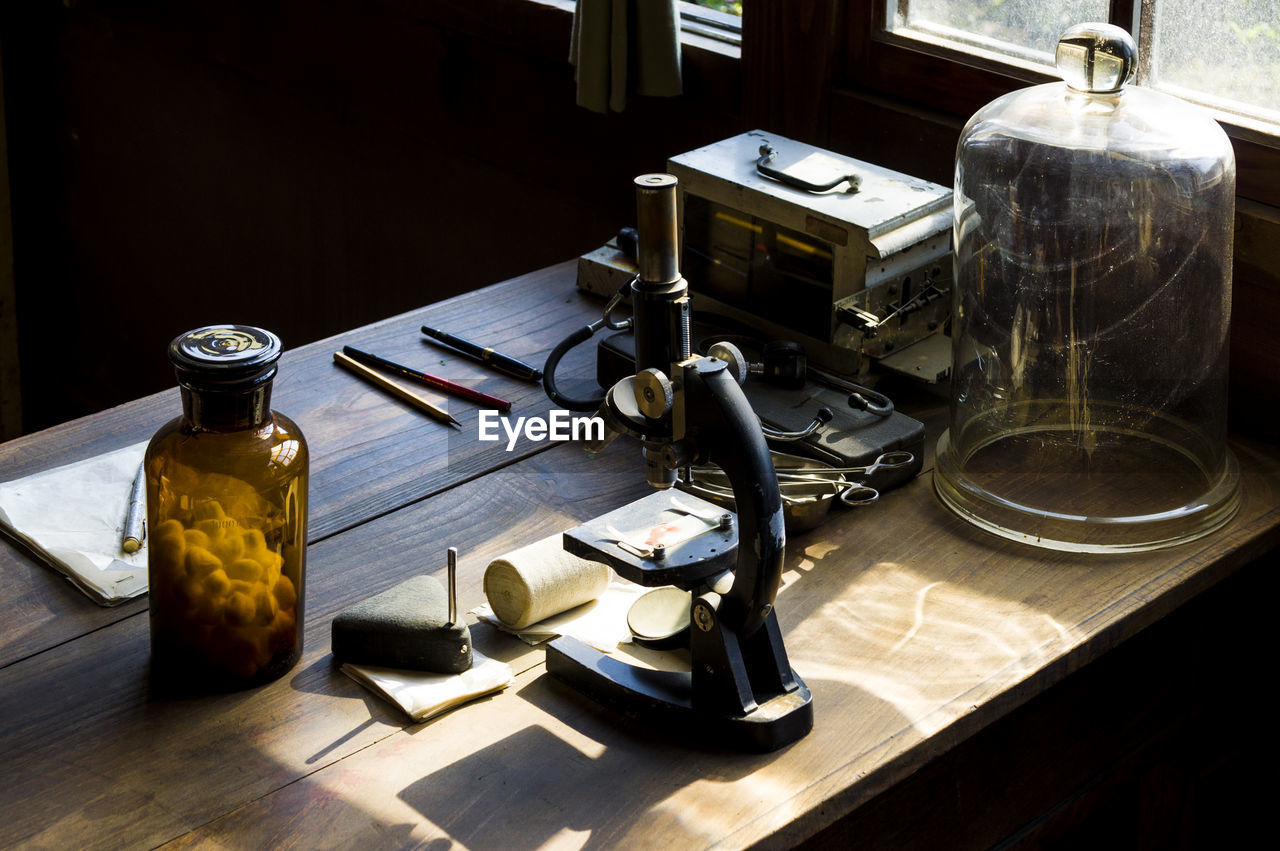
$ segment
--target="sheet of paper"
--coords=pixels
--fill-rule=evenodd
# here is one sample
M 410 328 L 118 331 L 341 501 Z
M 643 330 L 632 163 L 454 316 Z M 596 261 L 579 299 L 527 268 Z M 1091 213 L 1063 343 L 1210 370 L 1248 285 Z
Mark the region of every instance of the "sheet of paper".
M 473 666 L 468 670 L 458 674 L 439 674 L 343 663 L 341 670 L 372 692 L 398 706 L 414 721 L 424 721 L 484 695 L 503 689 L 513 681 L 512 668 L 505 663 L 486 657 L 472 647 Z
M 0 484 L 0 527 L 64 575 L 98 604 L 116 605 L 147 592 L 147 547 L 129 555 L 120 549 L 131 487 L 146 449 L 146 441 L 109 453 Z

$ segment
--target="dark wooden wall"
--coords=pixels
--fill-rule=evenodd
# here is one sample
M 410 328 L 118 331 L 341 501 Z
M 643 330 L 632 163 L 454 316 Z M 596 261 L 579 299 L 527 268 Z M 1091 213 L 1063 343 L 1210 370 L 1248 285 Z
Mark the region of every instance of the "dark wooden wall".
M 12 227 L 7 160 L 7 135 L 5 131 L 3 77 L 0 72 L 0 440 L 19 434 L 22 429 L 22 409 L 19 391 L 20 377 L 17 350 L 16 290 L 14 281 Z
M 599 116 L 574 106 L 573 70 L 567 60 L 572 12 L 563 0 L 49 0 L 10 0 L 0 4 L 0 37 L 12 196 L 13 298 L 0 283 L 0 334 L 5 332 L 5 304 L 16 301 L 24 430 L 30 431 L 171 385 L 163 348 L 174 335 L 202 323 L 227 321 L 261 323 L 294 346 L 594 249 L 632 216 L 631 176 L 661 168 L 669 156 L 758 126 L 938 182 L 949 183 L 956 140 L 966 117 L 995 90 L 964 69 L 942 77 L 857 35 L 859 18 L 878 6 L 843 0 L 753 0 L 744 7 L 742 60 L 686 46 L 684 97 L 634 101 L 623 114 Z M 1280 349 L 1273 331 L 1280 315 L 1280 150 L 1245 141 L 1236 148 L 1246 193 L 1237 216 L 1231 399 L 1233 428 L 1275 439 L 1268 406 L 1279 396 Z
M 295 346 L 586 252 L 632 221 L 632 176 L 662 169 L 666 157 L 741 131 L 736 63 L 722 56 L 687 51 L 684 98 L 634 100 L 623 114 L 599 115 L 578 108 L 568 55 L 571 13 L 562 7 L 510 0 L 491 2 L 186 0 L 42 2 L 12 0 L 0 13 L 13 204 L 14 256 L 24 428 L 34 430 L 173 385 L 164 347 L 177 333 L 202 324 L 228 321 L 263 325 Z

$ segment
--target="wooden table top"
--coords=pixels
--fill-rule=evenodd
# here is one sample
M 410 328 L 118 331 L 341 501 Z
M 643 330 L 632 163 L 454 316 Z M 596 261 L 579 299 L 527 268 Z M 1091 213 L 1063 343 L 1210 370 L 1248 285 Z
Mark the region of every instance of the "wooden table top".
M 812 691 L 816 725 L 806 738 L 773 754 L 740 754 L 682 745 L 620 719 L 544 675 L 543 654 L 481 624 L 471 627 L 478 650 L 512 664 L 517 679 L 509 689 L 418 725 L 338 672 L 329 651 L 330 622 L 340 609 L 423 571 L 442 573 L 446 546 L 459 547 L 459 601 L 463 611 L 483 602 L 481 579 L 489 560 L 648 494 L 637 443 L 623 439 L 594 459 L 570 445 L 521 441 L 514 451 L 477 440 L 477 410 L 464 402 L 446 402 L 464 428 L 450 431 L 332 365 L 332 352 L 348 344 L 427 368 L 513 401 L 513 415 L 547 414 L 551 407 L 539 386 L 513 381 L 423 344 L 417 329 L 425 323 L 490 341 L 534 363 L 571 330 L 599 316 L 600 303 L 574 289 L 574 265 L 568 262 L 285 353 L 272 406 L 292 416 L 308 437 L 313 459 L 304 656 L 295 670 L 265 687 L 232 694 L 180 698 L 155 693 L 149 684 L 146 599 L 103 609 L 7 539 L 0 547 L 5 610 L 0 629 L 0 843 L 38 846 L 398 847 L 446 839 L 467 847 L 729 847 L 794 844 L 824 828 L 1280 544 L 1280 454 L 1274 447 L 1233 443 L 1243 471 L 1243 504 L 1228 528 L 1202 540 L 1157 553 L 1093 558 L 1043 551 L 986 536 L 950 514 L 935 500 L 928 471 L 868 509 L 837 511 L 824 525 L 789 540 L 777 611 L 792 662 Z M 180 410 L 175 389 L 0 445 L 0 481 L 142 441 Z M 582 346 L 562 364 L 562 375 L 593 376 L 591 346 Z M 929 426 L 938 410 L 916 413 Z

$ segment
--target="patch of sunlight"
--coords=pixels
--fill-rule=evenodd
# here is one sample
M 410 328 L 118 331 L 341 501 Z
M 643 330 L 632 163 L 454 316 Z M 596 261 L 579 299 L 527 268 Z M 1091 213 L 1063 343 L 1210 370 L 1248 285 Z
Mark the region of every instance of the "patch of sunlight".
M 971 588 L 926 576 L 904 565 L 884 562 L 872 566 L 852 580 L 839 599 L 830 600 L 796 626 L 787 639 L 795 667 L 812 687 L 817 679 L 850 684 L 894 706 L 922 735 L 932 734 L 972 708 L 973 702 L 1017 683 L 1073 644 L 1072 632 L 1041 611 L 1019 601 L 990 596 Z

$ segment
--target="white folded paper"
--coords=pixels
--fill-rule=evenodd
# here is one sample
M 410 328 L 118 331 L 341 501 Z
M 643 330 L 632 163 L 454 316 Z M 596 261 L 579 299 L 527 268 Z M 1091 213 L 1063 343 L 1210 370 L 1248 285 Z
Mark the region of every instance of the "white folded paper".
M 397 705 L 414 721 L 423 721 L 441 714 L 450 709 L 490 693 L 502 690 L 513 681 L 513 672 L 508 664 L 483 656 L 472 647 L 473 664 L 470 670 L 457 674 L 442 674 L 367 666 L 345 663 L 340 667 L 344 673 L 377 695 Z
M 148 443 L 142 442 L 123 449 L 0 484 L 0 526 L 60 572 L 97 603 L 108 606 L 119 604 L 147 592 L 147 547 L 129 555 L 120 549 L 131 488 Z

